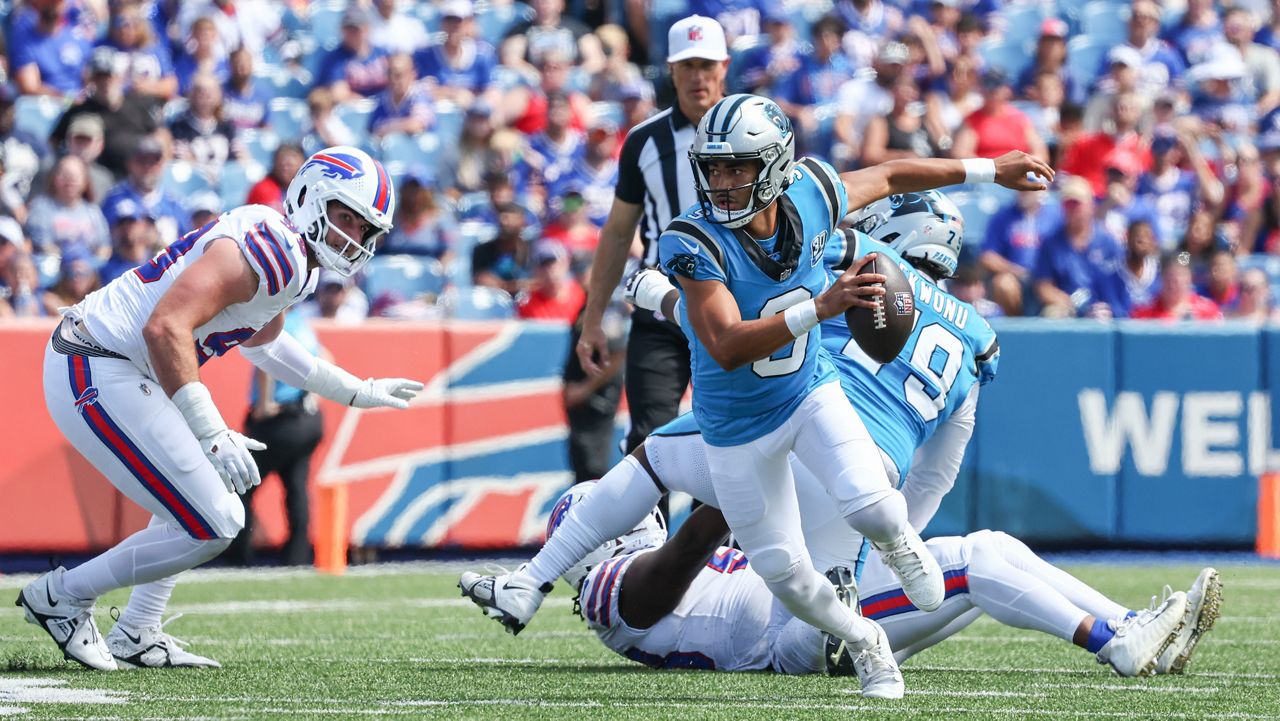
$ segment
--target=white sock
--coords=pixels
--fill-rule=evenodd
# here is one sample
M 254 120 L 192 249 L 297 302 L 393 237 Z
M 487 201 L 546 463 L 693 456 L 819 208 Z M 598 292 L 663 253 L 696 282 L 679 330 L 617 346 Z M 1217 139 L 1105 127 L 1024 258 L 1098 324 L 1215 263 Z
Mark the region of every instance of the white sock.
M 159 581 L 199 565 L 217 556 L 230 544 L 231 539 L 216 538 L 208 541 L 196 540 L 177 527 L 166 522 L 151 525 L 130 536 L 114 547 L 65 573 L 63 586 L 69 594 L 78 598 L 94 599 L 109 591 L 129 586 Z
M 1010 563 L 1003 552 L 1003 545 L 995 540 L 1004 534 L 981 533 L 972 538 L 968 575 L 969 592 L 973 603 L 1001 623 L 1010 626 L 1040 631 L 1071 642 L 1080 623 L 1089 613 L 1073 604 L 1063 594 L 1038 577 Z
M 554 583 L 563 573 L 597 547 L 630 531 L 656 506 L 661 494 L 653 480 L 634 457 L 628 456 L 600 479 L 582 502 L 570 509 L 552 536 L 526 567 L 525 572 L 539 583 Z
M 998 533 L 998 543 L 1006 559 L 1013 565 L 1037 577 L 1056 590 L 1077 606 L 1100 620 L 1109 620 L 1122 618 L 1128 614 L 1129 610 L 1068 573 L 1056 567 L 1039 557 L 1018 539 L 1003 533 Z
M 876 631 L 873 624 L 840 601 L 834 588 L 826 578 L 806 563 L 781 581 L 765 581 L 770 590 L 792 615 L 806 623 L 841 639 L 858 649 L 870 648 L 876 640 Z
M 133 629 L 145 628 L 159 625 L 163 614 L 178 579 L 178 574 L 160 580 L 135 586 L 127 604 L 119 619 L 119 623 Z

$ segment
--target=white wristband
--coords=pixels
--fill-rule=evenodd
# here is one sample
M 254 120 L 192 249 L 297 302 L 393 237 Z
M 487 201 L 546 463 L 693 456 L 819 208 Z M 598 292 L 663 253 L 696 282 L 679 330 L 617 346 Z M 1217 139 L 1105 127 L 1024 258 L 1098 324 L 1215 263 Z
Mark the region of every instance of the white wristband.
M 816 305 L 814 299 L 809 299 L 786 309 L 783 314 L 788 328 L 795 339 L 806 334 L 819 323 L 816 311 Z
M 208 388 L 202 382 L 196 381 L 185 384 L 174 393 L 171 399 L 181 412 L 195 437 L 199 439 L 207 438 L 228 427 L 213 402 Z
M 966 173 L 965 183 L 970 184 L 995 182 L 996 176 L 996 170 L 994 160 L 985 158 L 969 158 L 961 160 Z

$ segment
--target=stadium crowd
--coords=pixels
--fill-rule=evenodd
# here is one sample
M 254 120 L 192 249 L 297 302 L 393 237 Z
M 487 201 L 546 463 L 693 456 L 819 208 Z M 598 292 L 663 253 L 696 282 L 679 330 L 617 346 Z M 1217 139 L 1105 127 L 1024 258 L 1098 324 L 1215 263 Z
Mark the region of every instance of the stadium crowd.
M 621 141 L 630 129 L 671 100 L 665 58 L 666 28 L 692 12 L 717 18 L 732 44 L 728 91 L 767 94 L 795 120 L 800 153 L 814 153 L 848 169 L 901 157 L 992 156 L 1017 148 L 1047 158 L 1061 173 L 1053 191 L 1020 195 L 961 187 L 950 193 L 967 217 L 965 262 L 950 288 L 985 314 L 1149 318 L 1272 318 L 1280 261 L 1280 0 L 1242 0 L 1226 6 L 1207 0 L 695 0 L 369 1 L 233 0 L 30 0 L 0 4 L 6 30 L 0 76 L 0 318 L 54 315 L 222 211 L 248 201 L 280 207 L 282 190 L 308 154 L 328 145 L 356 145 L 383 159 L 399 190 L 395 226 L 375 260 L 355 282 L 324 273 L 307 313 L 352 322 L 368 317 L 534 318 L 572 323 L 584 303 L 584 278 L 613 197 Z

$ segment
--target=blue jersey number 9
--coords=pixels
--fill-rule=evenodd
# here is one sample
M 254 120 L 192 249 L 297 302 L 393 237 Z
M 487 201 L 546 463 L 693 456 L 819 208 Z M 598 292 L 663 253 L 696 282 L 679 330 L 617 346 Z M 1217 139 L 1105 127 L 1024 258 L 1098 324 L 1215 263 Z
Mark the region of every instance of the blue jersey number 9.
M 881 374 L 888 367 L 904 373 L 903 397 L 917 412 L 925 423 L 935 420 L 946 406 L 949 395 L 961 368 L 964 356 L 964 342 L 943 324 L 933 323 L 923 327 L 916 336 L 909 360 L 905 364 L 901 355 L 889 364 L 879 365 L 872 359 L 851 338 L 844 347 L 843 353 L 880 377 L 882 383 L 887 381 Z

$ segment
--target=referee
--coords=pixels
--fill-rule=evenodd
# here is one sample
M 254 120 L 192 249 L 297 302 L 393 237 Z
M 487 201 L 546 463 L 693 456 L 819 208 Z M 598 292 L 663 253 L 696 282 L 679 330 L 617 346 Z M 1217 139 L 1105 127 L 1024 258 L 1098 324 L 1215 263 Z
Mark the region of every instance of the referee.
M 697 201 L 688 153 L 699 121 L 722 97 L 729 61 L 723 28 L 712 18 L 695 15 L 680 20 L 670 28 L 667 61 L 676 95 L 676 104 L 633 128 L 626 137 L 621 152 L 615 197 L 592 265 L 581 336 L 576 349 L 581 366 L 590 375 L 604 374 L 610 363 L 607 339 L 601 321 L 614 289 L 618 286 L 639 224 L 644 268 L 657 265 L 658 237 L 672 219 Z M 675 417 L 691 375 L 688 340 L 677 326 L 637 307 L 634 312 L 626 354 L 625 387 L 631 413 L 631 428 L 627 440 L 627 452 L 639 445 L 651 431 Z

